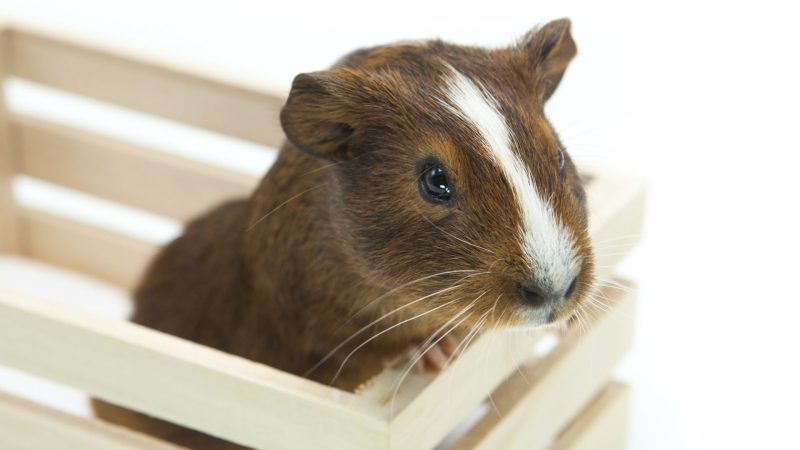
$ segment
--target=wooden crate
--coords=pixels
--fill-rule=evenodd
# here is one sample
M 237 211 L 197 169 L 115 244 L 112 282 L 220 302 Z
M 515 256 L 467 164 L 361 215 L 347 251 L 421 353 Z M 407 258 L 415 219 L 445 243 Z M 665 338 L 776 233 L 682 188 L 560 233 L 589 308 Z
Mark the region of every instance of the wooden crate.
M 389 369 L 357 393 L 345 392 L 131 323 L 102 318 L 0 287 L 0 363 L 83 390 L 90 395 L 246 445 L 266 449 L 424 449 L 433 447 L 460 449 L 611 449 L 624 447 L 627 388 L 611 381 L 612 370 L 630 346 L 634 306 L 631 283 L 620 281 L 624 288 L 604 290 L 609 307 L 581 327 L 570 328 L 559 337 L 543 332 L 496 331 L 481 336 L 449 367 L 437 376 L 413 374 L 396 390 L 397 370 Z M 182 221 L 226 198 L 245 195 L 255 186 L 256 178 L 60 124 L 46 119 L 15 114 L 0 108 L 0 250 L 71 269 L 126 288 L 133 287 L 158 246 L 76 220 L 23 207 L 12 197 L 11 180 L 21 174 Z M 0 36 L 0 77 L 16 77 L 138 111 L 274 147 L 283 140 L 277 119 L 283 95 L 265 92 L 89 46 L 22 27 L 6 25 Z M 170 445 L 103 422 L 67 415 L 18 398 L 0 395 L 0 448 L 175 448 Z M 604 277 L 611 277 L 611 268 L 637 240 L 645 195 L 641 182 L 602 171 L 588 171 L 592 235 L 597 243 L 614 242 L 614 252 L 602 251 L 597 264 Z M 555 345 L 549 352 L 543 351 L 548 342 Z

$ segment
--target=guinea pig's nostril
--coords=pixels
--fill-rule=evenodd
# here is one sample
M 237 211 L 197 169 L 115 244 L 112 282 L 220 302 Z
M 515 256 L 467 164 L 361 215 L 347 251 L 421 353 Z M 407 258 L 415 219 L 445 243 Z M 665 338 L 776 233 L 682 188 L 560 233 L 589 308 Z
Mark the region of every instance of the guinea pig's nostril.
M 577 285 L 577 276 L 573 278 L 565 292 L 565 298 L 569 298 L 574 292 Z
M 547 303 L 552 299 L 552 295 L 542 289 L 537 285 L 532 283 L 528 284 L 519 283 L 518 287 L 523 303 L 533 307 L 540 307 Z

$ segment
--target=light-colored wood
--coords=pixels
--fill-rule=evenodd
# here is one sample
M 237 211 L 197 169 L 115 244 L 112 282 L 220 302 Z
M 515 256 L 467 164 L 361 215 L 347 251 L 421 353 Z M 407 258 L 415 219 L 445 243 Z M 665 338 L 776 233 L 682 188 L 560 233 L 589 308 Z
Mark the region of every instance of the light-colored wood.
M 526 359 L 530 358 L 532 347 L 539 333 L 528 333 L 524 336 L 509 336 L 509 332 L 498 332 L 482 336 L 475 344 L 470 346 L 469 355 L 466 353 L 451 366 L 435 377 L 421 391 L 415 392 L 411 389 L 406 390 L 396 403 L 405 402 L 392 408 L 391 403 L 396 383 L 389 385 L 384 405 L 391 410 L 403 407 L 400 413 L 392 420 L 390 449 L 427 449 L 436 445 L 478 405 L 511 373 Z
M 70 415 L 0 392 L 0 448 L 14 450 L 74 449 L 87 450 L 106 450 L 110 449 L 129 450 L 179 450 L 177 447 L 141 434 L 95 420 L 91 420 Z
M 13 367 L 83 390 L 99 398 L 197 429 L 244 445 L 274 449 L 371 449 L 386 448 L 387 422 L 371 404 L 356 396 L 284 372 L 127 322 L 96 317 L 53 303 L 12 292 L 0 290 L 0 360 Z
M 10 146 L 7 111 L 5 105 L 5 100 L 2 89 L 0 89 L 0 251 L 9 253 L 18 251 L 17 228 L 11 183 L 14 173 L 14 166 L 12 158 L 12 150 Z M 0 27 L 0 81 L 5 79 L 7 67 L 10 60 L 8 40 L 9 31 Z
M 9 70 L 12 75 L 122 106 L 274 147 L 280 146 L 284 138 L 279 123 L 279 112 L 284 100 L 282 95 L 254 90 L 217 81 L 164 66 L 149 64 L 102 51 L 31 33 L 15 28 L 11 35 L 13 53 Z
M 19 220 L 19 236 L 20 252 L 26 256 L 81 272 L 115 284 L 127 289 L 132 289 L 137 283 L 147 265 L 158 250 L 158 246 L 129 237 L 47 213 L 21 208 Z
M 468 413 L 478 405 L 524 360 L 530 357 L 533 346 L 543 333 L 539 331 L 523 332 L 496 331 L 487 333 L 476 340 L 468 350 L 443 371 L 437 374 L 411 374 L 407 372 L 405 365 L 387 370 L 374 380 L 361 394 L 377 402 L 391 419 L 392 437 L 390 443 L 390 449 L 422 449 L 431 448 L 453 429 Z
M 586 190 L 590 213 L 589 221 L 594 249 L 596 269 L 601 277 L 606 276 L 612 269 L 640 240 L 645 210 L 646 188 L 644 181 L 628 176 L 616 174 L 606 169 L 593 168 L 586 171 L 592 175 L 592 180 Z
M 544 450 L 552 443 L 559 433 L 591 400 L 609 380 L 614 367 L 631 346 L 635 303 L 632 295 L 618 290 L 607 293 L 611 310 L 607 313 L 598 314 L 587 330 L 574 326 L 565 334 L 557 347 L 543 359 L 521 367 L 519 372 L 511 375 L 492 395 L 493 406 L 498 412 L 490 411 L 477 425 L 451 448 L 455 450 L 469 449 L 480 450 L 508 449 Z M 418 434 L 425 424 L 409 421 L 403 430 L 392 429 L 393 433 L 409 433 L 412 428 Z M 405 446 L 397 448 L 415 448 Z
M 545 449 L 556 436 L 608 381 L 612 369 L 630 347 L 633 323 L 633 300 L 631 295 L 618 291 L 606 290 L 605 294 L 613 306 L 610 313 L 600 315 L 588 331 L 574 326 L 565 333 L 556 349 L 540 360 L 529 357 L 525 364 L 513 372 L 491 395 L 492 408 L 467 434 L 453 444 L 453 449 Z M 446 397 L 448 385 L 440 385 L 421 393 L 391 424 L 391 449 L 416 449 L 433 448 L 458 422 L 444 422 L 441 416 L 449 416 L 451 407 Z M 459 397 L 468 391 L 464 386 L 470 386 L 470 379 L 480 379 L 483 372 L 491 369 L 491 359 L 487 367 L 473 366 L 474 373 L 462 373 L 459 378 L 448 379 L 451 389 L 457 384 Z M 489 350 L 500 353 L 505 351 L 501 345 Z M 446 371 L 436 379 L 446 379 Z
M 624 450 L 626 442 L 628 409 L 630 393 L 628 387 L 618 383 L 612 382 L 586 407 L 558 437 L 551 450 Z
M 225 200 L 247 196 L 258 182 L 258 178 L 134 145 L 84 131 L 25 116 L 11 116 L 12 141 L 19 172 L 114 201 L 183 221 L 194 217 Z

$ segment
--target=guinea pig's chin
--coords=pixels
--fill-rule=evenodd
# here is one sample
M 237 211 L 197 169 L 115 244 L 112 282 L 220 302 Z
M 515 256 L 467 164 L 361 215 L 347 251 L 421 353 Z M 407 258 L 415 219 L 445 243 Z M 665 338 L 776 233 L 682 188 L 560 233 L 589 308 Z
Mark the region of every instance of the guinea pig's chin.
M 568 322 L 575 312 L 577 308 L 572 305 L 549 305 L 537 308 L 528 308 L 524 307 L 519 309 L 516 315 L 516 323 L 509 324 L 508 328 L 513 329 L 530 329 L 548 326 L 557 326 Z

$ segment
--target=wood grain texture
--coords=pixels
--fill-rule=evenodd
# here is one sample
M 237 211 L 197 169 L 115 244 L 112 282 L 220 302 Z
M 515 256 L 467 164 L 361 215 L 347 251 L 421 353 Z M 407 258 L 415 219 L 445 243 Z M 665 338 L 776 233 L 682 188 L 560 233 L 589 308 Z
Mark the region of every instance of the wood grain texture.
M 17 229 L 15 209 L 11 187 L 11 183 L 14 173 L 14 167 L 9 137 L 9 126 L 3 90 L 0 88 L 0 252 L 14 253 L 18 250 Z M 0 22 L 0 81 L 5 79 L 10 58 L 9 49 L 9 31 L 3 27 Z
M 612 382 L 574 419 L 566 429 L 562 431 L 551 450 L 624 450 L 626 445 L 627 425 L 630 392 L 628 387 L 622 384 Z
M 369 449 L 384 448 L 388 430 L 379 411 L 359 397 L 284 372 L 127 322 L 101 318 L 53 303 L 9 291 L 0 290 L 0 360 L 13 367 L 83 390 L 96 397 L 187 426 L 203 430 L 213 435 L 245 445 L 258 448 Z
M 567 331 L 556 348 L 543 359 L 529 358 L 521 367 L 510 374 L 491 395 L 492 409 L 464 436 L 450 448 L 459 450 L 466 449 L 545 449 L 576 414 L 580 412 L 609 380 L 612 369 L 627 351 L 632 343 L 634 304 L 633 296 L 620 291 L 605 290 L 613 309 L 608 313 L 599 314 L 587 331 L 574 326 Z M 439 427 L 435 415 L 442 414 L 441 405 L 423 404 L 420 397 L 405 410 L 392 423 L 391 449 L 413 449 L 432 448 L 451 428 Z M 480 378 L 486 368 L 473 366 L 474 373 L 460 375 Z M 459 389 L 465 381 L 459 378 Z M 496 347 L 492 351 L 501 352 L 502 348 Z
M 616 304 L 610 313 L 601 315 L 585 332 L 576 327 L 572 328 L 553 351 L 542 360 L 521 368 L 520 373 L 509 378 L 496 392 L 493 399 L 500 414 L 488 414 L 464 439 L 462 444 L 454 448 L 495 449 L 546 449 L 570 420 L 584 408 L 608 380 L 612 370 L 631 345 L 634 301 L 630 295 L 617 292 L 611 303 Z
M 18 450 L 66 449 L 99 450 L 117 449 L 122 450 L 178 450 L 179 447 L 118 427 L 112 426 L 96 420 L 92 420 L 70 415 L 0 392 L 0 448 Z
M 360 394 L 377 402 L 391 419 L 392 436 L 389 449 L 418 449 L 431 448 L 453 429 L 469 412 L 486 399 L 496 386 L 500 383 L 525 360 L 530 357 L 532 347 L 543 334 L 539 331 L 525 332 L 496 331 L 483 335 L 460 357 L 439 374 L 410 374 L 398 385 L 405 371 L 405 365 L 385 371 L 367 388 Z
M 136 285 L 146 266 L 158 250 L 158 246 L 126 236 L 47 213 L 21 208 L 19 220 L 19 244 L 21 253 L 32 258 L 80 272 L 110 282 L 127 289 L 131 289 Z
M 259 178 L 127 143 L 81 130 L 34 118 L 16 115 L 11 118 L 11 132 L 14 152 L 19 172 L 57 184 L 182 221 L 192 218 L 228 199 L 247 197 L 258 182 Z
M 283 140 L 278 117 L 284 96 L 225 83 L 174 69 L 163 65 L 150 64 L 99 50 L 29 32 L 15 28 L 10 35 L 13 50 L 9 71 L 12 75 L 107 102 L 274 147 L 279 146 Z

